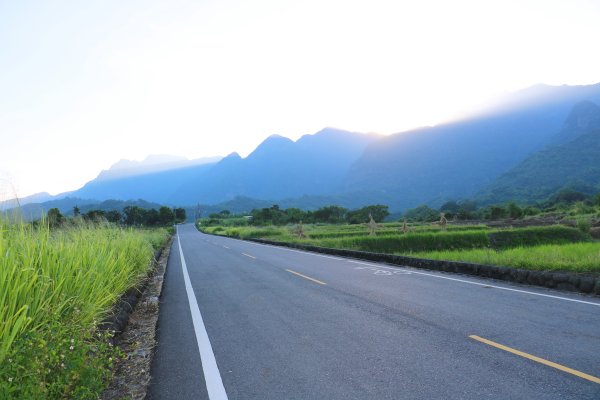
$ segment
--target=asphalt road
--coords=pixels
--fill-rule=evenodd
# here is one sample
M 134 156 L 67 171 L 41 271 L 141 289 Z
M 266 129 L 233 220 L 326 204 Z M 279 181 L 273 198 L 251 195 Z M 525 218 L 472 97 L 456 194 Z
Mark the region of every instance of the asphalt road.
M 201 234 L 191 224 L 178 227 L 180 242 L 174 241 L 167 269 L 158 327 L 159 344 L 153 361 L 150 399 L 403 399 L 600 399 L 600 298 L 591 297 L 458 275 L 433 272 L 328 256 Z M 185 273 L 190 275 L 186 291 Z

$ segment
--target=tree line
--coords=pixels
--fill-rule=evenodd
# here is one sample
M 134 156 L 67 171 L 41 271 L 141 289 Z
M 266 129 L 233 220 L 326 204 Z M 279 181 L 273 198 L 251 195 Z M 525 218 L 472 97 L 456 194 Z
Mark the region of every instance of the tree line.
M 326 206 L 313 211 L 308 211 L 297 208 L 282 209 L 276 204 L 267 208 L 254 209 L 249 213 L 242 215 L 234 215 L 228 210 L 210 214 L 208 218 L 203 219 L 203 225 L 247 225 L 258 226 L 296 224 L 301 223 L 356 224 L 369 222 L 371 216 L 375 222 L 382 222 L 387 218 L 395 220 L 414 222 L 431 222 L 440 221 L 442 212 L 446 220 L 495 220 L 511 218 L 516 219 L 557 211 L 561 212 L 567 211 L 577 214 L 595 213 L 595 207 L 600 206 L 600 193 L 592 196 L 569 189 L 562 189 L 557 192 L 546 201 L 541 203 L 522 205 L 512 202 L 501 204 L 479 206 L 474 200 L 447 201 L 438 208 L 425 205 L 406 210 L 402 213 L 391 215 L 387 205 L 371 205 L 353 210 L 335 205 Z
M 354 210 L 350 210 L 343 207 L 334 205 L 323 207 L 313 211 L 308 211 L 297 208 L 282 209 L 276 204 L 269 208 L 253 209 L 248 215 L 233 215 L 229 210 L 224 210 L 218 213 L 210 214 L 208 219 L 203 220 L 206 225 L 219 225 L 227 221 L 231 224 L 236 225 L 251 225 L 255 226 L 276 225 L 281 225 L 303 223 L 319 223 L 340 224 L 344 223 L 355 224 L 368 222 L 370 216 L 377 222 L 382 222 L 389 214 L 388 205 L 371 205 Z
M 405 220 L 417 222 L 432 222 L 440 219 L 440 213 L 444 213 L 446 218 L 458 220 L 482 220 L 519 219 L 528 216 L 533 216 L 550 212 L 562 212 L 569 211 L 575 214 L 587 214 L 596 212 L 594 207 L 600 206 L 600 193 L 590 195 L 570 189 L 560 189 L 545 201 L 533 204 L 521 205 L 514 202 L 509 202 L 502 204 L 497 204 L 478 206 L 476 202 L 471 200 L 455 201 L 447 201 L 438 209 L 423 205 L 406 211 L 401 215 Z
M 186 218 L 186 212 L 184 208 L 172 208 L 163 206 L 158 209 L 153 208 L 147 209 L 137 206 L 127 206 L 123 208 L 122 212 L 117 210 L 105 210 L 95 209 L 82 213 L 76 205 L 73 209 L 73 217 L 70 219 L 77 219 L 94 223 L 105 221 L 121 225 L 130 226 L 157 227 L 164 226 L 169 226 L 178 223 L 184 222 Z M 51 227 L 56 227 L 61 225 L 70 220 L 62 214 L 58 208 L 52 208 L 48 211 L 47 218 L 48 222 Z

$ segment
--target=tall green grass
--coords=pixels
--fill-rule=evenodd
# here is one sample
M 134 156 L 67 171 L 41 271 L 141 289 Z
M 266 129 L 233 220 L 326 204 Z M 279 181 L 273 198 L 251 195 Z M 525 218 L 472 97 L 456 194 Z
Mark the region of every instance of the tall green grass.
M 97 398 L 110 374 L 110 367 L 116 354 L 104 337 L 98 337 L 97 324 L 105 317 L 121 294 L 137 283 L 148 273 L 153 255 L 153 246 L 166 239 L 167 230 L 151 231 L 122 230 L 118 228 L 82 226 L 53 231 L 44 226 L 35 228 L 24 224 L 8 224 L 0 218 L 0 399 L 19 398 Z
M 459 232 L 439 232 L 435 233 L 431 232 L 420 233 L 373 236 L 364 236 L 351 238 L 325 239 L 315 241 L 319 246 L 336 248 L 351 249 L 373 252 L 387 253 L 391 253 L 399 251 L 419 251 L 486 247 L 490 244 L 486 231 L 461 231 Z
M 600 273 L 600 242 L 577 243 L 558 245 L 543 245 L 528 247 L 520 247 L 498 251 L 487 249 L 481 249 L 454 251 L 446 251 L 407 253 L 403 254 L 422 258 L 471 262 L 482 264 L 507 266 L 535 270 L 563 270 L 567 271 Z

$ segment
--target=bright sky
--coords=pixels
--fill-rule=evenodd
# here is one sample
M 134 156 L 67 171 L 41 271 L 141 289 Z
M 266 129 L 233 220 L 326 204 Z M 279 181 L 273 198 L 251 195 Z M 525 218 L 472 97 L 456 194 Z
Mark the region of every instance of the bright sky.
M 6 197 L 10 183 L 21 197 L 40 191 L 55 193 L 76 189 L 121 158 L 141 160 L 150 154 L 175 154 L 193 158 L 237 152 L 246 156 L 267 136 L 277 133 L 294 139 L 328 126 L 363 132 L 393 133 L 417 126 L 438 123 L 465 112 L 500 93 L 537 84 L 588 84 L 600 82 L 600 0 L 445 1 L 261 0 L 203 0 L 0 1 L 0 195 Z

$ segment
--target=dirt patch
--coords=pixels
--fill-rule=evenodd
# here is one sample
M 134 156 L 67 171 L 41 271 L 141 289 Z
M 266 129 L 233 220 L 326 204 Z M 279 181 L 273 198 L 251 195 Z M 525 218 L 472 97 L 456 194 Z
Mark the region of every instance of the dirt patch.
M 117 361 L 112 382 L 102 395 L 101 399 L 106 400 L 129 399 L 144 399 L 150 380 L 150 368 L 156 341 L 155 335 L 159 312 L 159 299 L 162 289 L 165 270 L 173 238 L 171 238 L 166 245 L 159 259 L 155 264 L 154 272 L 140 286 L 144 288 L 137 304 L 129 316 L 128 322 L 122 333 L 115 336 L 115 344 L 123 351 L 124 357 Z

